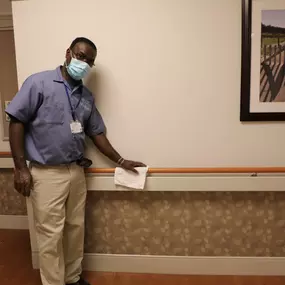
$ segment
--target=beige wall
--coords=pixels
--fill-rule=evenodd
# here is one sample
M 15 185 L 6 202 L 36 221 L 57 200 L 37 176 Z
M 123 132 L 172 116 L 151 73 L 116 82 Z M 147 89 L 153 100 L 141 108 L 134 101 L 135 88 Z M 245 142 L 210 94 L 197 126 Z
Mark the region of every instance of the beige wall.
M 14 32 L 11 30 L 2 30 L 12 26 L 12 6 L 10 0 L 0 0 L 0 47 L 1 51 L 0 58 L 1 62 L 0 79 L 1 106 L 0 110 L 1 112 L 1 127 L 0 134 L 1 138 L 0 143 L 0 151 L 8 151 L 10 150 L 8 141 L 2 141 L 2 138 L 8 136 L 8 124 L 5 120 L 5 115 L 3 111 L 4 107 L 4 101 L 12 99 L 18 89 L 18 85 L 16 69 L 15 49 L 14 36 Z M 0 162 L 0 167 L 11 167 L 11 160 L 3 159 Z M 1 67 L 4 66 L 5 68 Z
M 1 64 L 0 75 L 0 88 L 2 108 L 4 109 L 4 103 L 6 100 L 9 101 L 14 97 L 18 89 L 17 75 L 16 64 L 15 52 L 14 31 L 0 31 L 0 60 Z M 4 137 L 8 137 L 8 122 L 5 121 L 5 113 L 1 111 L 2 117 L 4 124 L 3 123 L 4 129 Z
M 285 152 L 281 152 L 285 138 L 284 125 L 279 123 L 263 124 L 241 124 L 239 120 L 240 96 L 241 48 L 241 1 L 237 0 L 155 0 L 134 1 L 130 0 L 116 1 L 88 0 L 79 10 L 77 0 L 17 1 L 13 3 L 19 83 L 32 73 L 55 67 L 63 62 L 66 48 L 76 36 L 86 36 L 95 41 L 99 49 L 96 67 L 88 83 L 93 91 L 98 91 L 96 95 L 98 107 L 104 116 L 110 140 L 123 156 L 144 161 L 151 167 L 283 166 L 285 162 Z M 94 148 L 89 148 L 88 155 L 93 159 L 95 167 L 103 167 L 111 165 L 108 161 L 96 155 Z M 32 50 L 34 59 L 41 59 L 32 61 L 26 55 Z M 284 0 L 269 0 L 275 2 L 284 3 Z
M 0 3 L 0 15 L 3 14 L 11 14 L 12 12 L 11 1 L 9 0 L 1 0 Z

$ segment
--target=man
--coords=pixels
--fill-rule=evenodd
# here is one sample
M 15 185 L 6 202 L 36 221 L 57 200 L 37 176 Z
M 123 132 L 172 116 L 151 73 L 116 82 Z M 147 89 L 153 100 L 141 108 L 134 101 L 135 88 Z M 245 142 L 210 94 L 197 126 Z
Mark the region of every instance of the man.
M 97 49 L 93 42 L 85 38 L 76 38 L 66 52 L 66 62 L 55 70 L 37 73 L 27 78 L 20 90 L 9 105 L 6 110 L 11 119 L 9 130 L 10 144 L 15 166 L 15 189 L 25 196 L 31 196 L 35 221 L 37 240 L 39 249 L 40 271 L 43 285 L 62 285 L 66 284 L 87 285 L 88 283 L 81 278 L 81 264 L 83 257 L 84 231 L 84 217 L 86 194 L 86 185 L 83 167 L 90 167 L 90 161 L 83 156 L 85 134 L 91 138 L 94 144 L 102 153 L 125 169 L 136 172 L 135 167 L 145 166 L 143 163 L 124 160 L 112 146 L 105 135 L 105 127 L 101 116 L 96 108 L 92 94 L 82 83 L 82 79 L 89 73 L 94 64 L 97 53 Z M 26 161 L 31 162 L 27 166 Z

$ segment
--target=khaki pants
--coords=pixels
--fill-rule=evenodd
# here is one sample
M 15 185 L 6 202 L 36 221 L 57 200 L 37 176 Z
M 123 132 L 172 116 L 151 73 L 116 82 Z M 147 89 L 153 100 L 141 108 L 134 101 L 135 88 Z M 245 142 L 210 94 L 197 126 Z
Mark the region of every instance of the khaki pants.
M 74 163 L 66 166 L 57 166 L 53 167 L 45 166 L 41 166 L 32 163 L 30 167 L 34 184 L 34 188 L 31 192 L 31 199 L 33 207 L 36 234 L 39 251 L 39 256 L 41 280 L 43 285 L 63 285 L 66 283 L 73 283 L 77 282 L 82 270 L 81 266 L 84 250 L 84 222 L 86 195 L 87 191 L 84 170 Z

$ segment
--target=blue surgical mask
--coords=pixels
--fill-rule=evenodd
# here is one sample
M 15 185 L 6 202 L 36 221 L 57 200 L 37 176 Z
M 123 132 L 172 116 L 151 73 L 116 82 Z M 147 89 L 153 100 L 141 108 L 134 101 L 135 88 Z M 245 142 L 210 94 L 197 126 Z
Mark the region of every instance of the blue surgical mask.
M 71 60 L 68 66 L 66 63 L 67 73 L 75 80 L 81 80 L 90 72 L 91 68 L 86 62 L 78 60 L 72 56 Z

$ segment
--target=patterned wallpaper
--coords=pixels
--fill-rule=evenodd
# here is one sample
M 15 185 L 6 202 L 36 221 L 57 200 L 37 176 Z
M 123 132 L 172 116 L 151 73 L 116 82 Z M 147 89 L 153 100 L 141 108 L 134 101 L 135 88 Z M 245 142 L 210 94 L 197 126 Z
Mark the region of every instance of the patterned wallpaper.
M 88 192 L 88 199 L 86 211 L 86 239 L 85 248 L 88 253 L 135 254 L 171 255 L 184 256 L 190 255 L 199 256 L 285 256 L 285 193 L 281 192 L 144 192 L 135 191 L 117 192 L 92 192 Z M 13 190 L 13 172 L 8 170 L 0 172 L 0 214 L 21 215 L 26 214 L 25 200 Z
M 27 215 L 27 212 L 25 198 L 16 192 L 13 185 L 14 184 L 13 179 L 13 172 L 10 168 L 9 170 L 1 169 L 0 174 L 0 215 Z
M 206 192 L 90 192 L 88 197 L 87 212 L 87 219 L 86 252 L 122 254 L 142 254 L 186 256 L 190 255 L 199 256 L 285 256 L 285 193 L 264 192 L 259 193 L 237 192 Z

